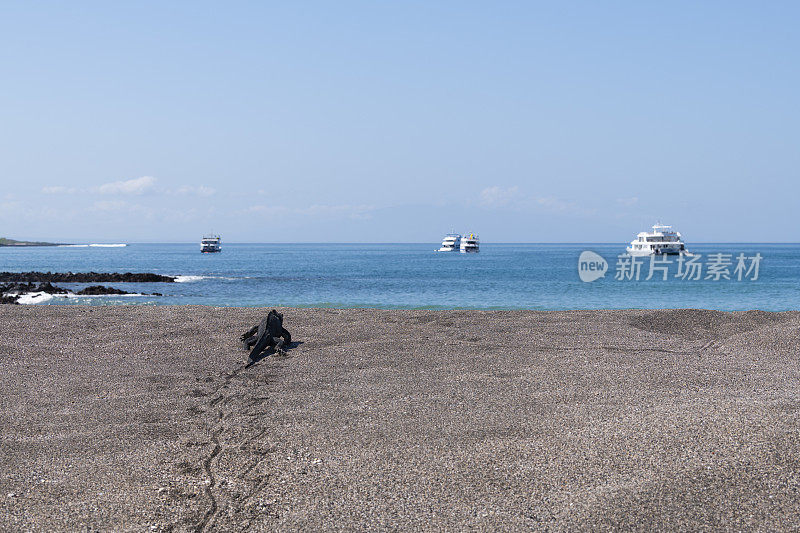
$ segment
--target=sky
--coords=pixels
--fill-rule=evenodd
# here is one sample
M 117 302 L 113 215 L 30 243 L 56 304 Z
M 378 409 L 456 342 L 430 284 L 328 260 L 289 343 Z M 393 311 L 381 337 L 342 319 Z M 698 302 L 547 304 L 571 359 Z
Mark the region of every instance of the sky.
M 658 221 L 674 225 L 691 242 L 798 242 L 800 195 L 800 31 L 800 4 L 793 2 L 531 2 L 425 1 L 339 2 L 2 2 L 0 17 L 0 237 L 67 242 L 195 242 L 210 230 L 221 234 L 224 242 L 437 242 L 449 231 L 478 232 L 483 242 L 626 242 Z

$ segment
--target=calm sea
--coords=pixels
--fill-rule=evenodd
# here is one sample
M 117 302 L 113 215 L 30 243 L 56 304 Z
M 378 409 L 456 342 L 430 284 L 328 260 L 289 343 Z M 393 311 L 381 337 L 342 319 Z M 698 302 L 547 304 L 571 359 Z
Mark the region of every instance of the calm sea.
M 668 264 L 668 278 L 665 282 L 659 269 L 648 282 L 649 258 L 642 261 L 640 279 L 615 280 L 617 255 L 624 250 L 624 244 L 482 244 L 480 254 L 434 253 L 435 244 L 224 244 L 222 254 L 200 254 L 198 244 L 130 244 L 125 247 L 58 247 L 24 248 L 0 247 L 0 271 L 149 272 L 180 276 L 180 283 L 130 284 L 109 284 L 128 291 L 164 294 L 160 297 L 148 296 L 51 298 L 42 304 L 114 304 L 246 306 L 349 307 L 448 309 L 535 309 L 702 308 L 724 310 L 800 310 L 800 244 L 706 244 L 689 246 L 706 263 L 700 280 L 676 278 L 677 264 Z M 584 250 L 592 250 L 608 261 L 607 275 L 592 282 L 582 282 L 578 274 L 578 258 Z M 713 253 L 730 254 L 730 265 L 718 267 L 732 279 L 706 279 L 709 255 Z M 737 255 L 750 258 L 760 253 L 758 280 L 753 271 L 737 280 Z M 77 291 L 87 284 L 57 284 Z

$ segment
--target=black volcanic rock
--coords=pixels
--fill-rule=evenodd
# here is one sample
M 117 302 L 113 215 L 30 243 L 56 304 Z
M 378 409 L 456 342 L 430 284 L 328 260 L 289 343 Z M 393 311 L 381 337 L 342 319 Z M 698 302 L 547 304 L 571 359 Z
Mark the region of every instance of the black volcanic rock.
M 66 294 L 70 291 L 53 285 L 49 282 L 43 282 L 38 285 L 34 292 L 44 292 L 48 294 Z
M 22 294 L 35 291 L 35 285 L 32 283 L 8 283 L 6 284 L 0 285 L 0 294 L 5 293 L 15 293 Z
M 175 277 L 162 275 L 151 273 L 98 273 L 94 272 L 82 273 L 61 273 L 25 272 L 21 273 L 7 272 L 0 272 L 0 282 L 67 282 L 86 283 L 109 282 L 175 282 Z
M 75 294 L 82 295 L 117 295 L 132 294 L 132 293 L 119 289 L 112 287 L 108 287 L 99 285 L 95 285 L 84 288 Z
M 20 295 L 35 291 L 35 285 L 31 283 L 9 283 L 0 285 L 0 304 L 19 304 L 18 300 Z
M 13 282 L 15 283 L 0 284 L 0 294 L 7 293 L 15 293 L 18 295 L 35 292 L 43 292 L 49 294 L 67 294 L 69 291 L 60 287 L 55 286 L 48 282 L 40 283 L 38 286 L 31 282 L 24 283 L 22 282 Z
M 49 281 L 43 281 L 36 285 L 33 280 L 44 278 L 59 279 L 65 282 L 76 282 L 90 278 L 98 278 L 105 279 L 110 276 L 115 279 L 120 278 L 120 282 L 130 281 L 147 282 L 173 282 L 175 278 L 153 274 L 100 274 L 94 273 L 80 274 L 66 273 L 68 274 L 31 272 L 25 273 L 5 273 L 0 273 L 0 281 L 11 278 L 15 281 L 0 284 L 0 304 L 18 304 L 19 297 L 24 294 L 42 292 L 49 294 L 72 294 L 70 291 L 54 285 Z M 91 285 L 75 293 L 84 296 L 136 294 L 120 289 L 99 285 Z M 152 296 L 164 296 L 160 293 L 154 292 Z

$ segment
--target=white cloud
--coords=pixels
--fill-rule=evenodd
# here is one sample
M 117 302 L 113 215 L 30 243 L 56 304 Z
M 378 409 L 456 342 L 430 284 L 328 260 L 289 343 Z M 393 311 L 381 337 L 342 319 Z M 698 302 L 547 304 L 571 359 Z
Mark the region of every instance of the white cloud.
M 77 189 L 71 187 L 59 186 L 46 186 L 42 188 L 42 192 L 46 194 L 73 194 L 77 192 Z
M 503 207 L 513 203 L 518 194 L 518 188 L 517 186 L 505 188 L 497 186 L 494 186 L 483 189 L 480 194 L 480 199 L 479 201 L 482 206 L 492 208 Z
M 101 194 L 115 194 L 140 195 L 152 190 L 156 182 L 156 178 L 149 176 L 143 176 L 143 177 L 122 181 L 113 182 L 104 184 L 97 188 L 96 191 Z
M 174 191 L 173 190 L 174 194 L 181 195 L 193 195 L 206 197 L 213 196 L 217 191 L 213 188 L 204 186 L 203 184 L 199 186 L 183 186 Z
M 88 193 L 108 195 L 141 195 L 147 193 L 155 193 L 185 196 L 196 196 L 209 197 L 217 193 L 216 189 L 203 185 L 193 186 L 187 185 L 174 189 L 156 188 L 157 179 L 151 176 L 145 176 L 138 178 L 111 182 L 87 189 L 80 189 L 63 186 L 44 186 L 41 191 L 46 194 L 61 194 Z

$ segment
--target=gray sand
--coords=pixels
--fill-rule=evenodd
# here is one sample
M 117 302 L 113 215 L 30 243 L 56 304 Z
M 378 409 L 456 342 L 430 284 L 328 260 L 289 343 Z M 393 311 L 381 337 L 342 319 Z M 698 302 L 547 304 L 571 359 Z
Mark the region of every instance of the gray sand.
M 514 312 L 282 309 L 295 341 L 303 341 L 285 357 L 270 356 L 247 370 L 236 337 L 267 311 L 252 308 L 3 306 L 0 310 L 0 426 L 0 530 L 104 530 L 445 529 L 797 529 L 800 525 L 799 313 L 683 311 Z

